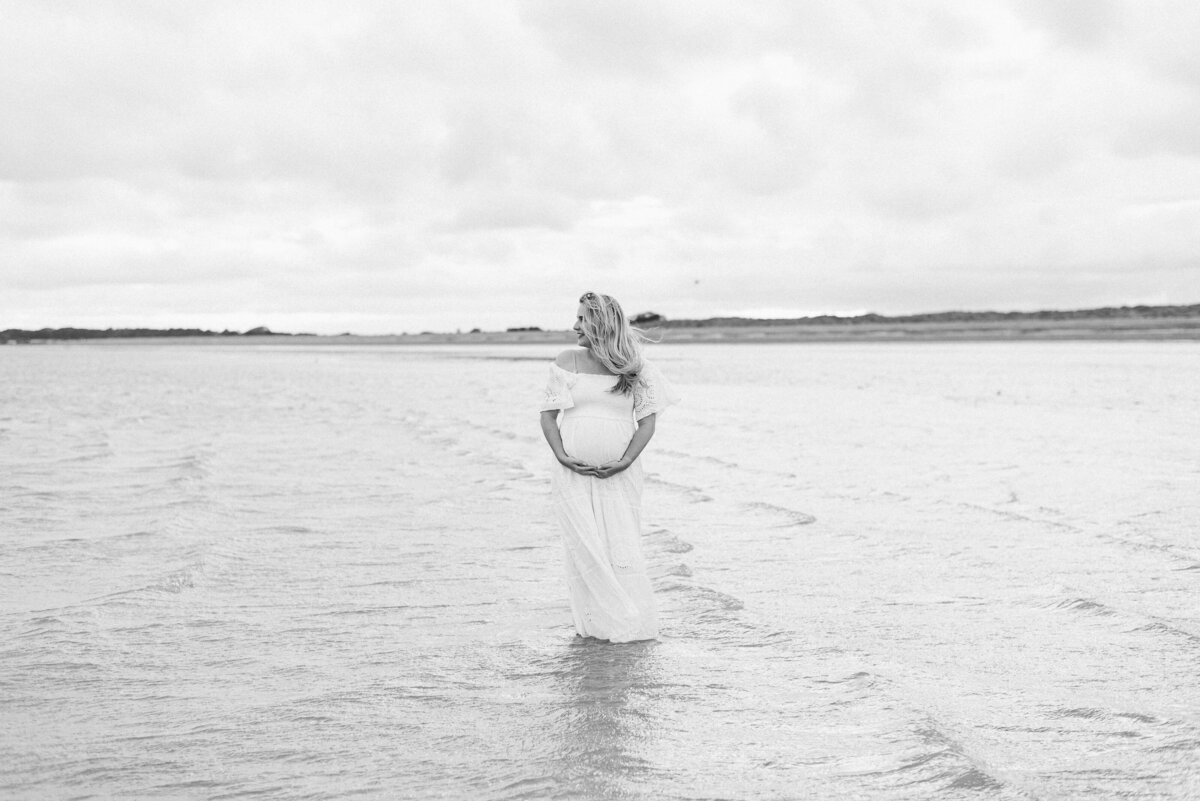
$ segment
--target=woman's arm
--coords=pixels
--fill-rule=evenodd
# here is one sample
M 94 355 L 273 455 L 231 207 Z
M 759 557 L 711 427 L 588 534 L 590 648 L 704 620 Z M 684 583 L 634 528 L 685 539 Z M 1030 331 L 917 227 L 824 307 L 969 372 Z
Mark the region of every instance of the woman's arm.
M 579 459 L 566 454 L 561 438 L 561 434 L 557 424 L 558 410 L 545 410 L 540 413 L 540 422 L 543 433 L 555 457 L 559 463 L 576 473 L 592 476 L 596 475 L 595 468 Z
M 601 478 L 607 478 L 625 470 L 634 463 L 655 433 L 656 415 L 652 413 L 637 421 L 638 426 L 623 455 L 620 459 L 600 466 L 594 469 L 594 475 Z

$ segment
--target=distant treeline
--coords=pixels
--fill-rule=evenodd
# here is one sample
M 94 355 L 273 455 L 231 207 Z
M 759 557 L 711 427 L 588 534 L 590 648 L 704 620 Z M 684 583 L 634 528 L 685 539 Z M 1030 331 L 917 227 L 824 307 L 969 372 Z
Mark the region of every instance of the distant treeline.
M 258 327 L 242 333 L 229 330 L 217 332 L 207 330 L 176 328 L 166 329 L 124 328 L 92 329 L 68 328 L 31 330 L 11 329 L 0 331 L 0 342 L 8 341 L 25 342 L 36 340 L 67 340 L 121 338 L 207 337 L 270 336 L 292 336 L 273 332 L 265 327 Z
M 1047 310 L 1031 312 L 953 311 L 897 316 L 888 316 L 871 313 L 855 316 L 838 316 L 828 315 L 794 318 L 764 318 L 722 317 L 702 319 L 668 319 L 655 312 L 644 312 L 631 318 L 631 322 L 642 327 L 687 328 L 757 326 L 776 327 L 810 325 L 845 326 L 926 323 L 996 323 L 1026 321 L 1041 321 L 1200 318 L 1200 304 L 1189 305 L 1133 306 L 1109 307 L 1075 310 Z M 124 328 L 93 329 L 67 328 L 31 330 L 9 329 L 0 331 L 0 344 L 7 342 L 24 343 L 34 341 L 121 338 L 290 336 L 312 336 L 312 334 L 290 334 L 273 332 L 265 327 L 257 327 L 244 332 L 175 328 L 168 329 Z M 540 327 L 529 326 L 508 328 L 508 332 L 540 332 Z M 472 329 L 471 334 L 482 333 L 479 329 Z
M 943 323 L 1097 319 L 1140 319 L 1200 317 L 1200 304 L 1176 306 L 1126 306 L 1064 311 L 1052 310 L 1029 312 L 977 312 L 955 311 L 897 316 L 886 316 L 873 313 L 855 316 L 839 316 L 827 315 L 798 318 L 754 318 L 730 317 L 699 319 L 665 319 L 653 313 L 638 316 L 657 318 L 644 320 L 643 324 L 682 328 L 709 327 L 816 325 L 842 325 L 905 323 Z

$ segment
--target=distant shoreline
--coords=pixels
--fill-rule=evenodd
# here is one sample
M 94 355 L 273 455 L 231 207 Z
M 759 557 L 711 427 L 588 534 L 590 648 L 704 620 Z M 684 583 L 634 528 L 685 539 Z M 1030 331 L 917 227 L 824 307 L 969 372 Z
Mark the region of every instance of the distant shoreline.
M 670 344 L 723 343 L 1029 341 L 1099 340 L 1104 341 L 1177 341 L 1200 340 L 1200 304 L 1189 306 L 1140 306 L 1068 311 L 1019 312 L 956 312 L 888 317 L 877 315 L 760 320 L 745 318 L 715 318 L 704 320 L 656 320 L 640 324 L 657 340 Z M 572 344 L 575 338 L 569 330 L 545 331 L 534 328 L 446 333 L 432 332 L 392 335 L 323 335 L 274 333 L 263 327 L 243 333 L 206 331 L 195 329 L 109 329 L 101 331 L 80 329 L 0 330 L 0 344 L 244 344 L 411 345 L 434 344 Z
M 843 343 L 924 342 L 1115 341 L 1200 341 L 1200 318 L 1164 318 L 1139 321 L 1099 321 L 1089 320 L 994 323 L 920 323 L 859 325 L 851 327 L 809 326 L 717 326 L 647 329 L 654 340 L 667 344 Z M 455 345 L 574 344 L 575 338 L 570 331 L 543 331 L 411 334 L 407 335 L 312 335 L 229 337 L 199 336 L 32 340 L 26 345 L 103 346 L 153 345 L 289 346 Z

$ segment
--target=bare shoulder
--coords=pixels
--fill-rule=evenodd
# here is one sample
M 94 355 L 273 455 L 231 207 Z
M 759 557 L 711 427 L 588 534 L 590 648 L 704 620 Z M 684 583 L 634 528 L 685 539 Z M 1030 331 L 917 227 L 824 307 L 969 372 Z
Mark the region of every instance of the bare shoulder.
M 662 375 L 661 371 L 656 363 L 648 359 L 644 359 L 641 374 L 645 377 L 656 377 Z
M 555 365 L 570 372 L 574 372 L 574 367 L 577 362 L 578 354 L 582 349 L 580 348 L 573 348 L 565 350 L 558 354 L 555 360 Z

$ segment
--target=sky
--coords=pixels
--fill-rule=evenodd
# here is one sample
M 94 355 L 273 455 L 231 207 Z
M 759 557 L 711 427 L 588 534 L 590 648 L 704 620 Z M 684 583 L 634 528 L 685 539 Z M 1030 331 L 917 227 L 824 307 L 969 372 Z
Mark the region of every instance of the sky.
M 630 314 L 651 310 L 673 318 L 1072 308 L 1112 305 L 1200 303 L 1200 8 L 1193 0 L 955 0 L 919 2 L 657 0 L 150 2 L 0 0 L 0 327 L 190 327 L 375 334 L 518 327 L 569 328 L 584 290 L 613 294 Z

